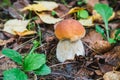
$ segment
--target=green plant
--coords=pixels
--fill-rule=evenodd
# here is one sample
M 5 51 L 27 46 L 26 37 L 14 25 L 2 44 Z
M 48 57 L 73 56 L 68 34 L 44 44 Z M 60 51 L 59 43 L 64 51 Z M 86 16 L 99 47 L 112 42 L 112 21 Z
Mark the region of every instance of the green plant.
M 105 4 L 99 4 L 101 3 L 97 4 L 94 6 L 94 8 L 101 16 L 105 24 L 105 32 L 100 26 L 96 26 L 96 31 L 102 34 L 102 37 L 104 34 L 104 38 L 106 38 L 107 39 L 109 43 L 113 43 L 115 42 L 111 42 L 111 38 L 109 37 L 110 33 L 109 34 L 110 30 L 108 26 L 108 21 L 110 17 L 111 17 L 113 13 L 113 9 L 107 5 Z M 106 34 L 105 35 L 105 33 L 106 33 Z
M 56 11 L 53 10 L 51 13 L 52 16 L 55 16 L 57 14 Z
M 109 39 L 110 43 L 117 43 L 117 41 L 120 41 L 120 29 L 116 29 L 118 30 L 115 30 L 115 33 L 113 38 L 110 38 L 110 41 Z
M 77 12 L 77 19 L 79 19 L 84 18 L 82 19 L 88 18 L 89 14 L 88 14 L 87 10 L 81 10 Z
M 11 49 L 5 48 L 2 50 L 2 54 L 3 54 L 11 59 L 19 65 L 19 68 L 15 68 L 9 69 L 3 72 L 4 79 L 2 80 L 28 80 L 28 78 L 26 74 L 24 73 L 29 72 L 30 72 L 30 71 L 37 75 L 46 75 L 50 73 L 51 73 L 51 69 L 45 64 L 46 62 L 46 56 L 43 54 L 39 54 L 33 51 L 38 47 L 36 46 L 40 45 L 35 41 L 32 49 L 29 54 L 23 57 L 22 58 L 22 54 L 21 56 L 20 53 L 16 51 Z

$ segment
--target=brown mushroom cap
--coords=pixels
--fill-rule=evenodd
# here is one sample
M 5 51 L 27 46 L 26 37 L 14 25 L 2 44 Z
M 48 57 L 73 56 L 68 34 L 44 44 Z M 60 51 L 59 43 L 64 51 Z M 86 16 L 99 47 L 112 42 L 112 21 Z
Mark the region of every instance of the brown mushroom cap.
M 81 23 L 76 20 L 72 19 L 67 19 L 65 20 L 64 20 L 58 23 L 54 26 L 55 28 L 55 33 L 56 37 L 60 40 L 69 39 L 71 41 L 75 41 L 80 39 L 85 36 L 86 30 L 85 32 L 85 28 L 80 24 Z

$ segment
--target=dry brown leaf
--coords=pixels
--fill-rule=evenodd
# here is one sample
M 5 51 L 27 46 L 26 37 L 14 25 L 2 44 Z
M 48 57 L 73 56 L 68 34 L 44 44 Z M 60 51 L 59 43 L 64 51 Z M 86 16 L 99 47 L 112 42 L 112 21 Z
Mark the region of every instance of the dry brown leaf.
M 120 80 L 120 72 L 116 71 L 112 71 L 105 73 L 103 77 L 104 79 L 105 80 Z
M 11 7 L 8 8 L 9 13 L 13 18 L 18 19 L 23 19 L 23 16 L 21 15 L 20 14 L 17 10 Z
M 94 11 L 93 10 L 94 5 L 97 3 L 99 3 L 99 0 L 87 0 L 87 10 L 90 12 Z
M 113 68 L 114 66 L 106 64 L 100 64 L 99 62 L 99 67 L 101 71 L 103 74 L 109 71 L 113 70 Z
M 93 8 L 95 4 L 99 3 L 99 0 L 87 0 L 87 5 L 88 5 Z
M 85 68 L 79 68 L 81 69 L 77 72 L 76 77 L 80 77 L 79 78 L 78 80 L 88 80 L 90 75 L 94 74 L 92 71 L 88 70 Z M 76 78 L 76 80 L 77 80 L 77 79 Z
M 14 41 L 14 38 L 9 38 L 11 39 L 5 40 L 0 39 L 0 46 L 6 45 L 6 44 Z
M 17 1 L 13 3 L 13 6 L 18 10 L 22 9 L 23 8 L 28 5 L 29 5 L 29 1 L 27 0 L 17 0 Z
M 58 8 L 55 9 L 56 13 L 57 11 L 57 16 L 59 17 L 63 17 L 69 10 L 69 8 L 62 4 L 59 4 Z
M 16 68 L 18 66 L 14 63 L 16 62 L 11 61 L 10 59 L 5 57 L 6 58 L 1 58 L 0 61 L 0 65 L 1 63 L 0 68 L 0 73 L 1 71 L 0 76 L 4 75 L 1 73 L 5 70 L 11 69 L 12 68 Z M 1 55 L 1 52 L 0 54 Z M 0 57 L 1 57 L 2 56 L 0 56 Z
M 103 38 L 100 34 L 93 30 L 94 31 L 91 31 L 87 34 L 86 35 L 83 39 L 83 41 L 84 41 L 90 45 L 91 45 L 95 42 L 99 40 L 103 40 Z
M 45 23 L 50 24 L 54 24 L 62 20 L 64 19 L 59 18 L 55 18 L 49 14 L 41 13 L 37 13 L 41 20 Z
M 105 62 L 106 62 L 111 65 L 114 65 L 115 66 L 119 64 L 120 60 L 120 46 L 116 46 L 108 52 L 103 55 L 104 59 L 105 57 Z
M 12 19 L 7 21 L 6 23 L 4 24 L 4 28 L 3 31 L 5 31 L 14 35 L 20 35 L 20 36 L 23 35 L 23 33 L 26 33 L 24 34 L 24 37 L 25 35 L 34 34 L 35 33 L 35 31 L 31 31 L 30 33 L 27 29 L 26 27 L 30 20 L 17 20 L 17 19 Z M 18 34 L 18 33 L 22 33 L 22 34 Z M 27 34 L 26 34 L 27 33 Z
M 112 47 L 112 45 L 107 41 L 103 40 L 100 40 L 96 41 L 94 44 L 93 42 L 92 48 L 98 52 L 101 53 L 103 53 L 111 49 Z
M 80 19 L 79 21 L 83 26 L 90 27 L 94 26 L 93 22 L 93 18 L 91 17 L 90 17 L 86 19 Z
M 111 50 L 112 45 L 111 47 L 110 43 L 106 42 L 108 41 L 103 40 L 103 38 L 100 34 L 95 31 L 91 31 L 83 38 L 83 42 L 84 41 L 92 48 L 96 51 L 100 53 L 102 53 L 108 51 L 110 48 Z

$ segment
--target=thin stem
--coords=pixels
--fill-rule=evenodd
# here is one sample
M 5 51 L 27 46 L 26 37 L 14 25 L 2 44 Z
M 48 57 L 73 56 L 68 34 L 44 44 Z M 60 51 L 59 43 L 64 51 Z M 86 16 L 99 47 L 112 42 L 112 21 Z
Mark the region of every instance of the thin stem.
M 35 51 L 36 47 L 37 46 L 33 46 L 29 53 L 30 54 L 31 54 Z
M 105 26 L 107 38 L 107 41 L 109 41 L 109 30 L 108 25 L 108 21 L 105 21 Z
M 41 46 L 42 43 L 42 35 L 40 26 L 37 24 L 38 32 L 39 40 Z

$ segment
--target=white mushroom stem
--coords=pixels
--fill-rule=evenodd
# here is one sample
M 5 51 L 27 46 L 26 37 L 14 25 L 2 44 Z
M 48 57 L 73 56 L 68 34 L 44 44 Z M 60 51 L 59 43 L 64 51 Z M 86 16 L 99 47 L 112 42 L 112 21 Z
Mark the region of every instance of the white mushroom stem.
M 78 57 L 80 55 L 85 56 L 85 52 L 84 47 L 81 40 L 80 40 L 73 42 L 72 42 L 68 40 L 60 40 L 57 46 L 56 54 L 57 58 L 60 62 L 63 62 L 67 60 L 73 60 L 75 56 L 75 53 Z

